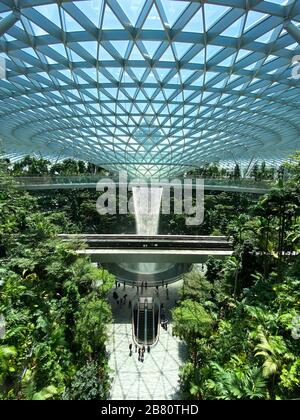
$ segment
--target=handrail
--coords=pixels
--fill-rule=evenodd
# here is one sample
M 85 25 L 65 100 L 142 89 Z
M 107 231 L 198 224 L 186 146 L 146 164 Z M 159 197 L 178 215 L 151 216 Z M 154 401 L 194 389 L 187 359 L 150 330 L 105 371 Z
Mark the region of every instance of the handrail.
M 138 336 L 139 332 L 139 326 L 140 314 L 140 310 L 139 297 L 137 300 L 137 325 L 136 332 L 136 336 Z
M 62 184 L 70 184 L 91 183 L 96 184 L 103 179 L 108 178 L 101 174 L 92 175 L 73 175 L 67 176 L 63 175 L 51 176 L 15 176 L 14 179 L 24 185 L 40 185 L 47 184 L 51 185 Z M 257 181 L 253 178 L 241 178 L 237 179 L 227 178 L 204 178 L 198 177 L 198 179 L 203 179 L 205 184 L 205 185 L 216 186 L 250 187 L 259 188 L 271 188 L 276 182 L 276 180 L 265 180 Z M 186 178 L 182 177 L 179 177 L 175 179 L 161 179 L 157 178 L 150 180 L 144 180 L 147 182 L 151 182 L 155 185 L 156 184 L 165 183 L 184 182 Z M 119 183 L 119 179 L 115 177 L 111 177 L 112 181 Z M 131 178 L 128 178 L 127 182 L 131 182 Z

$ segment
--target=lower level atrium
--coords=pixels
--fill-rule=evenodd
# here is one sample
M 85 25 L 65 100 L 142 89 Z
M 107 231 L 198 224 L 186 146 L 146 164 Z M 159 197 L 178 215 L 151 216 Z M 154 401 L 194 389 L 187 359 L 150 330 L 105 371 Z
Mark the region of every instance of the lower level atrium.
M 170 400 L 179 398 L 179 371 L 187 356 L 185 343 L 174 336 L 172 330 L 172 309 L 179 299 L 179 291 L 182 286 L 182 280 L 167 286 L 160 286 L 158 290 L 154 287 L 149 287 L 147 291 L 143 291 L 143 297 L 152 299 L 153 295 L 158 299 L 162 310 L 159 317 L 158 332 L 157 340 L 153 344 L 144 336 L 140 342 L 134 334 L 134 330 L 132 313 L 133 309 L 129 302 L 133 302 L 137 299 L 136 287 L 120 285 L 117 289 L 113 288 L 108 295 L 112 307 L 113 321 L 109 328 L 109 340 L 107 348 L 109 355 L 109 365 L 112 370 L 112 384 L 110 398 L 114 400 Z M 145 345 L 145 353 L 141 358 L 138 351 Z M 120 303 L 121 296 L 126 296 L 126 303 Z M 119 299 L 113 297 L 113 293 L 118 293 Z M 129 349 L 132 344 L 132 350 Z

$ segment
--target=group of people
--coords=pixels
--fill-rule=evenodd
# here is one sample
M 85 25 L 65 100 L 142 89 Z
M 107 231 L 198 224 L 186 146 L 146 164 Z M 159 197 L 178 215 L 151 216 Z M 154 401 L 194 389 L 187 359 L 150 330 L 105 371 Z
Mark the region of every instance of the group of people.
M 125 294 L 122 298 L 119 298 L 119 295 L 114 290 L 113 294 L 113 298 L 117 301 L 115 302 L 119 305 L 126 304 L 127 300 L 127 296 L 129 295 Z M 129 300 L 128 303 L 128 307 L 131 308 L 131 300 Z
M 139 347 L 136 343 L 135 346 L 135 353 L 138 353 L 138 361 L 143 362 L 144 362 L 144 360 L 146 348 L 145 346 Z M 129 355 L 131 358 L 133 352 L 133 350 L 132 352 L 133 347 L 132 343 L 130 343 L 129 348 Z M 150 345 L 148 345 L 147 348 L 147 352 L 150 353 Z

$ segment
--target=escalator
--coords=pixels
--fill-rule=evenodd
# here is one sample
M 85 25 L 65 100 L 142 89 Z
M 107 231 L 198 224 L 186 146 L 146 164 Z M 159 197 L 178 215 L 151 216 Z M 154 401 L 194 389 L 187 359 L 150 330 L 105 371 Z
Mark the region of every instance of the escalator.
M 147 341 L 148 343 L 152 343 L 153 342 L 155 337 L 154 334 L 154 326 L 153 311 L 147 311 L 147 329 L 146 327 L 147 335 Z
M 150 345 L 154 345 L 158 340 L 158 336 L 160 317 L 159 313 L 160 309 L 159 301 L 154 298 L 139 297 L 134 301 L 133 306 L 132 318 L 134 339 L 137 344 L 146 346 Z
M 145 309 L 141 308 L 139 312 L 138 328 L 138 332 L 137 336 L 138 336 L 140 342 L 143 343 L 145 342 L 145 323 L 146 313 Z

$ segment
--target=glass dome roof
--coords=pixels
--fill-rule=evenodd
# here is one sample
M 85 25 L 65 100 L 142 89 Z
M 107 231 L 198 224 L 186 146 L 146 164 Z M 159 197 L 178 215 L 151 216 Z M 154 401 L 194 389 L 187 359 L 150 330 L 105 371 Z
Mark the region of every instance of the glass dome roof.
M 182 173 L 188 168 L 208 162 L 231 162 L 264 159 L 270 163 L 279 162 L 299 147 L 300 119 L 300 80 L 292 77 L 293 57 L 300 55 L 300 1 L 270 0 L 213 0 L 204 2 L 175 0 L 0 0 L 0 66 L 6 67 L 6 78 L 3 73 L 0 82 L 0 147 L 10 159 L 19 159 L 28 153 L 53 159 L 72 158 L 86 160 L 114 170 L 126 169 L 133 174 L 159 176 Z

